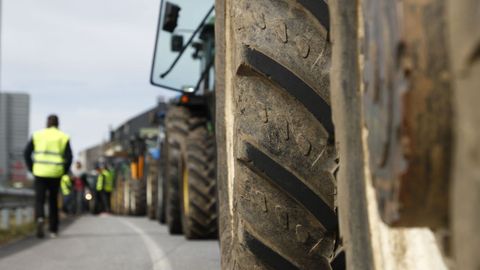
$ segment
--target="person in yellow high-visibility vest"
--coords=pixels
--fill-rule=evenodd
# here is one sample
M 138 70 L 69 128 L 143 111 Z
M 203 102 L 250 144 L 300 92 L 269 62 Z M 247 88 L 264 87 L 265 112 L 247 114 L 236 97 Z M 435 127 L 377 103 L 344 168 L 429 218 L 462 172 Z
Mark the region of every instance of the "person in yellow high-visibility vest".
M 114 182 L 114 177 L 113 172 L 107 167 L 109 166 L 105 166 L 102 171 L 102 173 L 104 176 L 104 182 L 105 180 L 104 187 L 104 192 L 107 209 L 110 210 L 111 202 L 111 194 L 113 190 Z
M 37 224 L 37 237 L 44 238 L 44 233 L 43 229 L 45 216 L 44 213 L 44 207 L 47 191 L 49 195 L 49 229 L 51 237 L 56 237 L 58 230 L 58 225 L 59 221 L 58 214 L 58 205 L 57 200 L 61 177 L 70 170 L 72 162 L 72 151 L 70 145 L 70 137 L 58 129 L 59 125 L 59 118 L 55 115 L 50 115 L 47 119 L 47 128 L 39 131 L 35 132 L 26 147 L 24 152 L 24 156 L 27 167 L 35 177 L 34 187 L 35 191 L 35 216 Z
M 96 186 L 97 196 L 99 200 L 100 212 L 110 212 L 110 195 L 113 188 L 113 177 L 104 164 L 100 164 L 97 169 L 97 173 L 98 173 Z
M 71 178 L 69 174 L 64 174 L 66 175 L 62 176 L 60 184 L 62 196 L 63 198 L 63 211 L 67 214 L 73 214 L 73 206 L 74 208 L 73 201 L 73 195 L 72 190 L 73 184 Z

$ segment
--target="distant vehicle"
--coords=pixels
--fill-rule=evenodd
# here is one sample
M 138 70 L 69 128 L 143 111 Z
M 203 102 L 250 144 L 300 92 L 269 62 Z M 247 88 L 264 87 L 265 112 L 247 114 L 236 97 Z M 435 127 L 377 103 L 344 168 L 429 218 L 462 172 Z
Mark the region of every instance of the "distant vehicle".
M 192 32 L 186 43 L 177 26 L 181 6 L 171 2 L 162 2 L 159 20 L 156 47 L 151 80 L 152 84 L 164 88 L 180 92 L 180 96 L 171 100 L 165 118 L 165 139 L 162 144 L 161 153 L 161 175 L 157 190 L 159 221 L 167 223 L 170 233 L 176 234 L 183 233 L 188 239 L 211 238 L 216 238 L 218 233 L 218 220 L 215 170 L 216 166 L 214 115 L 215 106 L 214 97 L 214 27 L 213 6 L 207 8 L 207 13 L 201 14 L 202 18 L 195 30 L 190 28 Z M 183 86 L 169 86 L 158 82 L 159 77 L 166 78 L 176 68 L 179 61 L 188 51 L 192 51 L 191 58 L 200 62 L 200 71 L 197 79 L 191 87 L 188 81 L 183 81 Z M 167 39 L 161 39 L 165 33 L 172 33 L 170 43 L 172 52 L 179 52 L 177 56 L 166 70 L 160 69 L 164 64 L 163 56 L 166 52 L 160 50 Z M 164 72 L 161 75 L 155 72 Z
M 111 200 L 113 206 L 112 208 L 115 213 L 133 215 L 144 215 L 147 213 L 153 218 L 157 211 L 156 200 L 151 198 L 151 190 L 156 188 L 157 179 L 155 175 L 152 180 L 152 174 L 157 174 L 158 170 L 158 157 L 153 158 L 150 150 L 155 149 L 159 149 L 159 141 L 163 136 L 163 119 L 165 114 L 166 104 L 160 100 L 156 106 L 130 119 L 111 133 L 111 140 L 105 147 L 105 159 L 107 164 L 114 170 L 115 182 Z

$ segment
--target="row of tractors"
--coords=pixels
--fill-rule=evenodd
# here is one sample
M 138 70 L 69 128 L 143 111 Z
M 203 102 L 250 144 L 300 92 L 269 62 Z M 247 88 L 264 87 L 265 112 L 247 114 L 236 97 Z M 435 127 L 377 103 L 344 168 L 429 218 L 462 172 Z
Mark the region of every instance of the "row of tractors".
M 116 214 L 142 216 L 146 215 L 150 218 L 168 226 L 170 232 L 174 234 L 184 233 L 188 239 L 217 238 L 217 218 L 215 164 L 215 148 L 213 124 L 210 120 L 208 113 L 205 109 L 203 97 L 189 96 L 185 95 L 178 99 L 173 99 L 169 103 L 159 102 L 157 106 L 131 119 L 111 133 L 111 140 L 104 148 L 104 160 L 114 170 L 115 180 L 115 185 L 111 200 L 112 206 L 112 211 Z
M 188 47 L 193 48 L 192 60 L 199 61 L 202 70 L 200 78 L 194 87 L 182 86 L 182 94 L 166 102 L 159 101 L 157 106 L 129 120 L 112 132 L 110 141 L 105 149 L 105 158 L 115 169 L 116 178 L 114 191 L 112 195 L 112 209 L 114 213 L 130 215 L 145 215 L 166 225 L 172 234 L 183 234 L 189 239 L 218 238 L 216 169 L 215 126 L 213 119 L 214 109 L 213 77 L 210 73 L 213 69 L 214 49 L 213 7 L 196 30 L 187 44 L 183 44 L 183 37 L 176 35 L 172 37 L 172 52 L 185 52 Z M 169 25 L 171 18 L 178 15 L 179 7 L 171 3 L 166 3 L 165 10 L 160 12 L 159 29 L 173 32 Z M 162 54 L 159 50 L 156 55 Z
M 336 1 L 316 0 L 265 0 L 167 1 L 161 0 L 156 44 L 150 84 L 169 90 L 180 92 L 179 96 L 146 113 L 141 125 L 132 119 L 113 133 L 107 156 L 116 167 L 116 186 L 113 196 L 113 210 L 121 214 L 146 215 L 167 225 L 171 234 L 184 234 L 188 239 L 219 238 L 224 269 L 480 269 L 480 258 L 475 255 L 480 244 L 478 205 L 480 198 L 478 179 L 479 157 L 479 113 L 475 103 L 478 98 L 479 61 L 478 0 L 385 0 Z M 195 77 L 182 62 L 188 51 L 200 65 L 200 73 Z M 182 22 L 198 18 L 197 26 L 187 29 Z

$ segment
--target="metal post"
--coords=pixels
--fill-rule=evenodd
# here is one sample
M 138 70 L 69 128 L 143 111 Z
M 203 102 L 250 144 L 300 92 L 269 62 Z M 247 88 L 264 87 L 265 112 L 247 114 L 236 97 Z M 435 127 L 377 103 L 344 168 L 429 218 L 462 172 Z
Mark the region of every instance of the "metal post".
M 3 61 L 2 52 L 2 35 L 3 31 L 2 30 L 3 12 L 3 2 L 4 1 L 0 0 L 0 95 L 3 89 L 2 86 L 2 70 L 3 72 L 2 65 L 2 59 Z M 0 97 L 1 99 L 1 94 Z
M 0 211 L 1 212 L 0 217 L 1 215 L 0 228 L 0 229 L 4 230 L 8 230 L 9 229 L 10 221 L 10 214 L 9 209 L 7 209 L 5 208 Z
M 25 209 L 25 220 L 27 223 L 32 222 L 33 222 L 34 218 L 34 212 L 32 207 L 28 207 L 26 208 Z
M 2 112 L 1 108 L 2 104 L 2 64 L 1 64 L 3 59 L 2 58 L 2 31 L 3 11 L 3 5 L 2 0 L 0 0 L 0 115 Z M 0 175 L 0 188 L 4 184 L 2 179 L 2 175 Z M 3 128 L 1 125 L 2 123 L 0 117 L 0 128 L 4 129 Z M 2 160 L 0 156 L 0 166 L 2 161 Z M 0 141 L 0 145 L 1 147 L 1 143 Z M 1 140 L 1 135 L 0 138 Z
M 22 225 L 23 224 L 23 220 L 22 213 L 23 215 L 22 207 L 21 209 L 20 207 L 15 209 L 15 226 L 18 227 Z

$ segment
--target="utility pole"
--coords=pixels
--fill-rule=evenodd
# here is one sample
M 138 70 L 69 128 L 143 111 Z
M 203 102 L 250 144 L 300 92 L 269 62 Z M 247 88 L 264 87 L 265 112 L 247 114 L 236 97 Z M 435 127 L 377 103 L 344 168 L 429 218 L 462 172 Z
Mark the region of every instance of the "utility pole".
M 2 59 L 3 61 L 2 54 L 2 43 L 3 39 L 2 32 L 3 10 L 3 5 L 2 0 L 0 0 L 0 147 L 3 153 L 0 153 L 0 187 L 6 186 L 6 172 L 7 156 L 4 149 L 6 149 L 6 131 L 5 124 L 6 120 L 3 106 L 2 81 Z
M 2 86 L 2 71 L 3 73 L 2 64 L 2 59 L 3 61 L 2 52 L 2 30 L 3 12 L 3 5 L 2 0 L 0 0 L 0 99 L 1 97 L 1 93 L 3 89 Z

